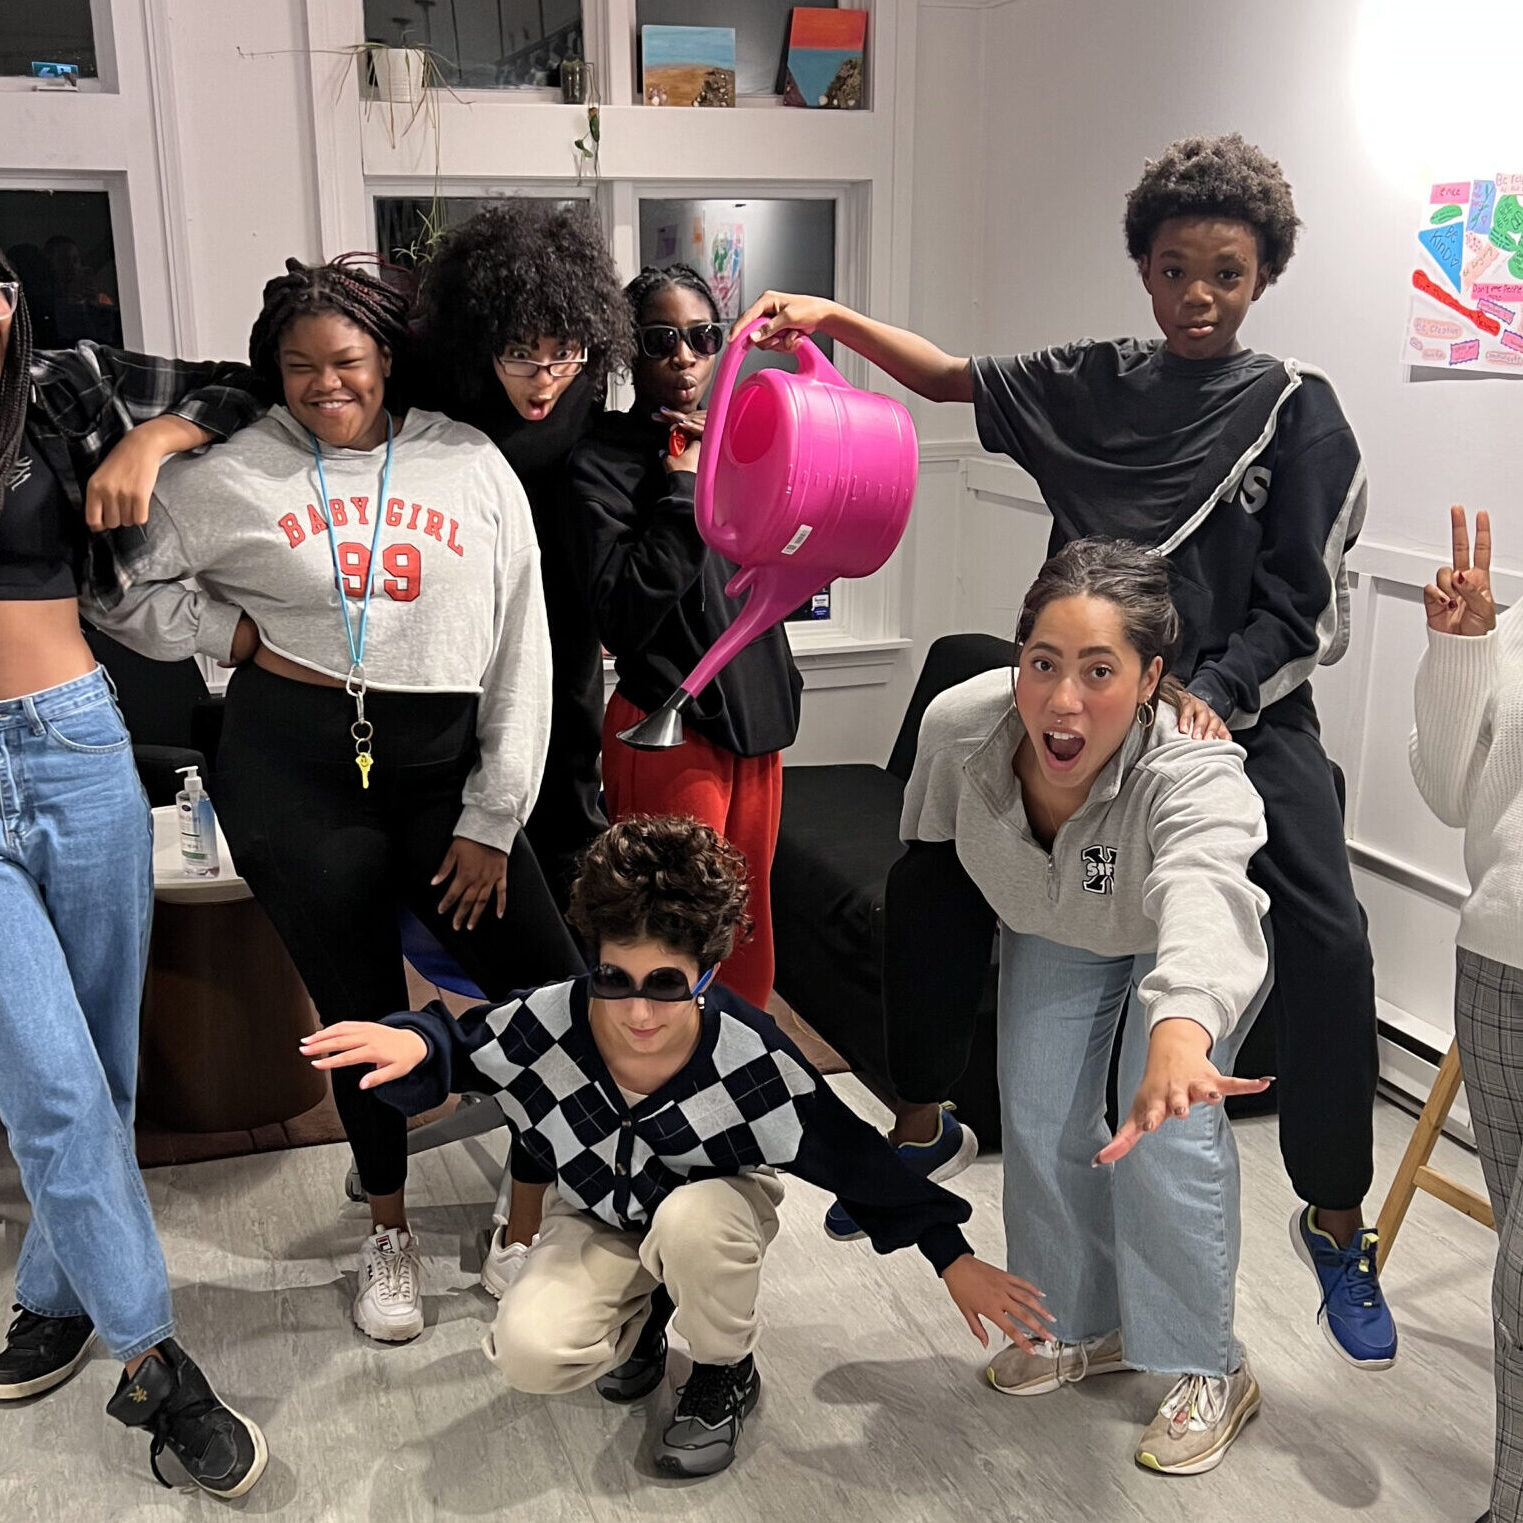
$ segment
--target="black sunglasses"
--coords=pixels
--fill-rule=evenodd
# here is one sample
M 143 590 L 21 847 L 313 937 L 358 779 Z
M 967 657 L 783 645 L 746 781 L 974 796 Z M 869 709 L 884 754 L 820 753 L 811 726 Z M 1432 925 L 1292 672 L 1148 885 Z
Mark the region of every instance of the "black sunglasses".
M 694 985 L 690 986 L 686 974 L 673 966 L 653 969 L 638 986 L 626 970 L 604 962 L 590 972 L 589 985 L 592 996 L 605 1000 L 624 1000 L 638 997 L 657 1002 L 680 1002 L 693 999 L 707 988 L 717 970 L 713 967 L 703 973 Z
M 669 358 L 677 352 L 680 343 L 684 342 L 695 355 L 708 357 L 718 354 L 723 347 L 725 339 L 725 329 L 723 324 L 711 321 L 683 327 L 662 324 L 641 326 L 636 329 L 641 354 L 652 359 Z

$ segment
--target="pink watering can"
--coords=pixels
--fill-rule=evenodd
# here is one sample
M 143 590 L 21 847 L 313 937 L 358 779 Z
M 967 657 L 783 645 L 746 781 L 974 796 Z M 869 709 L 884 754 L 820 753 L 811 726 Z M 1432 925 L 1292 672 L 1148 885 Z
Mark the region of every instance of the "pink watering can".
M 738 616 L 667 702 L 618 737 L 638 749 L 667 749 L 683 742 L 682 712 L 734 656 L 835 578 L 867 576 L 881 567 L 898 545 L 907 524 L 917 480 L 918 447 L 909 412 L 897 401 L 853 388 L 807 337 L 798 343 L 796 373 L 764 368 L 733 388 L 751 333 L 767 319 L 760 317 L 728 344 L 712 388 L 695 493 L 695 520 L 706 543 L 740 567 L 725 589 L 731 597 L 750 592 Z

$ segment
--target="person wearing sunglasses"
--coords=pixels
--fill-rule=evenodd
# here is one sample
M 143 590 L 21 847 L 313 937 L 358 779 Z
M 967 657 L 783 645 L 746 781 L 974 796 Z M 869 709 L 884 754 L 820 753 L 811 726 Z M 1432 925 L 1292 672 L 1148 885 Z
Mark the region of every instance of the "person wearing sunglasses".
M 659 752 L 636 750 L 617 736 L 662 703 L 734 620 L 742 604 L 724 591 L 737 567 L 706 545 L 694 519 L 694 493 L 705 422 L 701 404 L 726 336 L 715 299 L 700 275 L 684 265 L 646 270 L 626 289 L 639 352 L 634 365 L 635 402 L 627 413 L 604 413 L 571 456 L 571 488 L 583 544 L 587 595 L 597 632 L 614 657 L 619 681 L 603 721 L 603 779 L 610 820 L 634 814 L 690 814 L 712 825 L 741 851 L 749 865 L 753 930 L 717 974 L 724 984 L 760 1008 L 770 996 L 774 967 L 769 880 L 781 812 L 782 752 L 797 737 L 802 683 L 781 625 L 756 639 L 719 673 L 684 715 L 686 738 L 681 747 Z
M 197 1484 L 223 1498 L 243 1495 L 260 1479 L 269 1455 L 260 1427 L 223 1403 L 177 1340 L 166 1265 L 134 1154 L 132 1127 L 138 1068 L 139 1018 L 153 899 L 152 832 L 148 806 L 110 682 L 81 634 L 79 596 L 87 588 L 106 601 L 118 600 L 145 565 L 142 525 L 162 457 L 225 437 L 260 411 L 244 367 L 131 354 L 86 341 L 66 352 L 34 349 L 27 297 L 13 268 L 0 255 L 0 776 L 6 779 L 0 835 L 0 1116 L 31 1210 L 16 1266 L 13 1316 L 0 1357 L 0 1403 L 36 1398 L 61 1385 L 85 1365 L 97 1338 L 123 1367 L 108 1415 L 151 1434 L 150 1464 L 168 1446 Z
M 567 206 L 526 198 L 505 198 L 447 232 L 423 273 L 413 400 L 481 430 L 497 446 L 524 488 L 534 522 L 551 650 L 551 712 L 549 746 L 539 795 L 524 827 L 560 910 L 564 914 L 578 856 L 605 826 L 599 763 L 605 695 L 602 648 L 588 611 L 574 548 L 567 485 L 568 455 L 603 409 L 609 374 L 629 367 L 634 353 L 628 304 L 596 216 L 586 204 Z M 493 1295 L 511 1280 L 539 1224 L 545 1185 L 516 1150 L 508 1162 L 513 1185 L 497 1221 L 480 1278 Z
M 554 1395 L 593 1385 L 608 1402 L 634 1403 L 661 1387 L 666 1371 L 668 1322 L 687 1340 L 694 1364 L 653 1454 L 658 1470 L 679 1477 L 707 1476 L 727 1467 L 761 1388 L 755 1357 L 763 1257 L 778 1228 L 779 1168 L 841 1194 L 879 1253 L 916 1245 L 940 1276 L 975 1337 L 988 1346 L 983 1321 L 1028 1350 L 1047 1336 L 1048 1317 L 1036 1287 L 974 1257 L 960 1227 L 971 1215 L 969 1204 L 916 1174 L 872 1128 L 848 1109 L 770 1018 L 714 980 L 748 916 L 748 864 L 712 827 L 691 818 L 634 816 L 614 825 L 591 846 L 572 892 L 571 916 L 597 960 L 592 973 L 453 1018 L 439 1007 L 329 1028 L 303 1045 L 319 1069 L 371 1068 L 359 1082 L 405 1113 L 415 1114 L 461 1089 L 493 1094 L 514 1129 L 514 1148 L 530 1152 L 554 1178 L 539 1242 L 502 1300 L 484 1350 L 517 1390 Z

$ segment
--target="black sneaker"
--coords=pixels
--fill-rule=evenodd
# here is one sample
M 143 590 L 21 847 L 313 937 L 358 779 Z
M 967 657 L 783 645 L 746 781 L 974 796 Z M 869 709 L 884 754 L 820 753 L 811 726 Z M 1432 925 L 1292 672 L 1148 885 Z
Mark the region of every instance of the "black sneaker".
M 648 1317 L 628 1360 L 600 1377 L 594 1384 L 598 1394 L 608 1401 L 621 1404 L 638 1401 L 658 1387 L 664 1378 L 667 1353 L 666 1329 L 675 1308 L 664 1285 L 658 1285 L 651 1298 Z
M 222 1402 L 192 1359 L 171 1339 L 157 1345 L 162 1358 L 147 1358 L 132 1378 L 124 1372 L 106 1413 L 128 1426 L 145 1428 L 154 1436 L 149 1457 L 154 1477 L 165 1487 L 172 1485 L 159 1471 L 158 1456 L 167 1446 L 198 1486 L 222 1498 L 237 1498 L 251 1489 L 265 1469 L 269 1454 L 260 1427 Z
M 758 1401 L 761 1383 L 751 1355 L 734 1365 L 693 1364 L 688 1382 L 679 1390 L 677 1407 L 654 1456 L 657 1469 L 680 1478 L 708 1476 L 727 1468 L 732 1463 L 745 1419 Z
M 45 1317 L 14 1305 L 17 1315 L 9 1327 L 6 1346 L 0 1353 L 0 1401 L 34 1397 L 63 1383 L 85 1362 L 95 1338 L 94 1326 L 89 1316 Z

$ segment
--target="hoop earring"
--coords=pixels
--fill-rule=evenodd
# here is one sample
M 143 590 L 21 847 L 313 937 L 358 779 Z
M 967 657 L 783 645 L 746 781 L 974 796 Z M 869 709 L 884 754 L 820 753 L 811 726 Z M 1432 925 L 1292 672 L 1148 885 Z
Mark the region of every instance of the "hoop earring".
M 1136 713 L 1136 722 L 1142 730 L 1147 731 L 1152 728 L 1156 720 L 1156 702 L 1151 698 L 1139 704 Z

